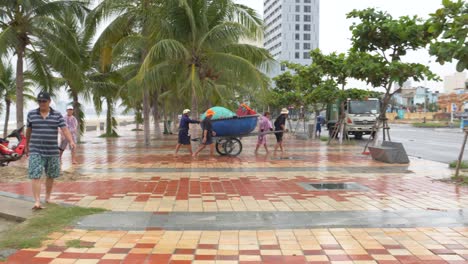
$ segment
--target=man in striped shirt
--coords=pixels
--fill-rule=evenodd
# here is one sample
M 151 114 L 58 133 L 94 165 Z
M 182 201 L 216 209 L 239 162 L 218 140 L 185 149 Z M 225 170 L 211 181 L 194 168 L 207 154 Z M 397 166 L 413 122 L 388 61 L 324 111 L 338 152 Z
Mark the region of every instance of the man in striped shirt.
M 38 94 L 37 100 L 40 107 L 29 112 L 27 118 L 26 143 L 25 152 L 29 157 L 29 164 L 28 175 L 32 182 L 32 189 L 35 202 L 33 210 L 43 209 L 40 201 L 41 177 L 45 170 L 46 175 L 46 191 L 45 202 L 49 203 L 55 177 L 56 179 L 60 174 L 60 165 L 58 141 L 58 128 L 60 128 L 70 144 L 71 148 L 75 148 L 75 144 L 72 137 L 60 112 L 56 111 L 49 106 L 51 101 L 49 93 L 43 92 Z

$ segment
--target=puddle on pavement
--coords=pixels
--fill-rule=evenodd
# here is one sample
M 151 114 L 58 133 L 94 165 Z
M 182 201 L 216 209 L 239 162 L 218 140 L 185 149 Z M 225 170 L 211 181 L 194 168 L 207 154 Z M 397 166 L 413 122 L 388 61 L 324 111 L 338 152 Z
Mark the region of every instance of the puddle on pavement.
M 294 156 L 290 156 L 288 157 L 272 157 L 271 160 L 302 160 L 306 159 L 304 157 Z
M 312 183 L 302 182 L 304 183 L 299 183 L 300 186 L 309 191 L 318 191 L 322 190 L 329 191 L 341 191 L 339 190 L 346 191 L 366 191 L 370 190 L 366 187 L 357 183 L 352 183 L 354 182 L 348 183 Z

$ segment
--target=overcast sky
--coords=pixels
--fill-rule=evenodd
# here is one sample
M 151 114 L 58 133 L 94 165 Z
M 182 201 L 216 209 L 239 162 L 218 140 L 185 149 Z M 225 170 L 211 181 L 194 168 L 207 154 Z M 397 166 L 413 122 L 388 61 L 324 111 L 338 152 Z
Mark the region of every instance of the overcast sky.
M 350 39 L 351 35 L 349 28 L 351 21 L 346 19 L 346 14 L 354 9 L 363 9 L 369 7 L 374 7 L 380 10 L 386 11 L 395 17 L 407 15 L 417 15 L 426 19 L 429 14 L 441 7 L 442 0 L 322 0 L 320 3 L 320 49 L 326 53 L 335 51 L 342 52 L 346 52 L 350 47 Z M 405 61 L 429 64 L 431 69 L 443 79 L 444 76 L 451 75 L 455 72 L 455 64 L 447 64 L 443 66 L 435 62 L 434 58 L 429 56 L 426 50 L 418 52 L 410 53 Z M 252 7 L 263 17 L 263 0 L 234 0 L 237 2 Z M 443 91 L 443 82 L 427 83 L 427 86 L 437 90 Z M 425 85 L 424 81 L 421 85 Z

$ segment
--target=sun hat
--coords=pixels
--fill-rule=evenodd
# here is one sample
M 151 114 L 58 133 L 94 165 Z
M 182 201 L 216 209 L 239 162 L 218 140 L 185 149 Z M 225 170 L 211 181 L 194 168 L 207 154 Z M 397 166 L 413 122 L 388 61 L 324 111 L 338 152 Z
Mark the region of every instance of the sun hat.
M 206 116 L 214 116 L 215 114 L 215 113 L 212 109 L 208 109 L 206 112 Z
M 185 109 L 184 111 L 183 109 L 183 114 L 187 114 L 191 112 L 190 109 Z
M 281 111 L 281 114 L 289 114 L 289 111 L 285 108 L 284 107 Z
M 74 110 L 73 106 L 69 106 L 68 105 L 67 110 Z

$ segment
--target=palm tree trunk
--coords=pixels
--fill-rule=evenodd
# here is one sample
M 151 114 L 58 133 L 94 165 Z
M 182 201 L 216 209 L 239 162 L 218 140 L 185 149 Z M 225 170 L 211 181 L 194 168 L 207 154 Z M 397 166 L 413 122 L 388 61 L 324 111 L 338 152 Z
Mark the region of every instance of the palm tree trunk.
M 146 88 L 143 93 L 143 105 L 144 125 L 144 131 L 145 145 L 148 146 L 150 145 L 150 103 L 149 92 Z
M 24 46 L 20 44 L 17 49 L 17 56 L 16 79 L 16 114 L 17 128 L 23 127 L 24 123 L 24 114 L 23 110 L 24 106 L 24 98 L 23 94 L 24 88 L 23 63 L 23 59 L 25 47 Z
M 8 126 L 9 118 L 10 114 L 11 100 L 7 99 L 5 100 L 6 106 L 6 112 L 5 116 L 4 131 L 3 136 L 5 139 L 8 134 Z
M 194 114 L 195 112 L 195 116 L 197 116 L 199 115 L 198 102 L 195 87 L 194 81 L 195 79 L 195 72 L 196 68 L 195 64 L 192 64 L 191 82 L 192 94 L 192 110 Z
M 81 142 L 81 138 L 82 134 L 84 131 L 84 114 L 82 111 L 81 106 L 78 100 L 78 94 L 74 91 L 72 89 L 72 95 L 73 103 L 72 103 L 74 110 L 74 115 L 76 119 L 77 121 L 78 119 L 78 125 L 77 142 Z
M 155 92 L 152 98 L 153 104 L 152 108 L 153 107 L 152 111 L 153 117 L 154 127 L 155 137 L 156 139 L 160 139 L 162 138 L 162 134 L 160 124 L 160 117 L 159 119 L 160 113 L 160 109 L 158 103 L 158 96 L 159 96 L 158 92 Z
M 106 135 L 109 136 L 113 135 L 112 130 L 113 125 L 112 118 L 112 107 L 111 100 L 108 98 L 106 98 L 107 107 L 106 118 Z

